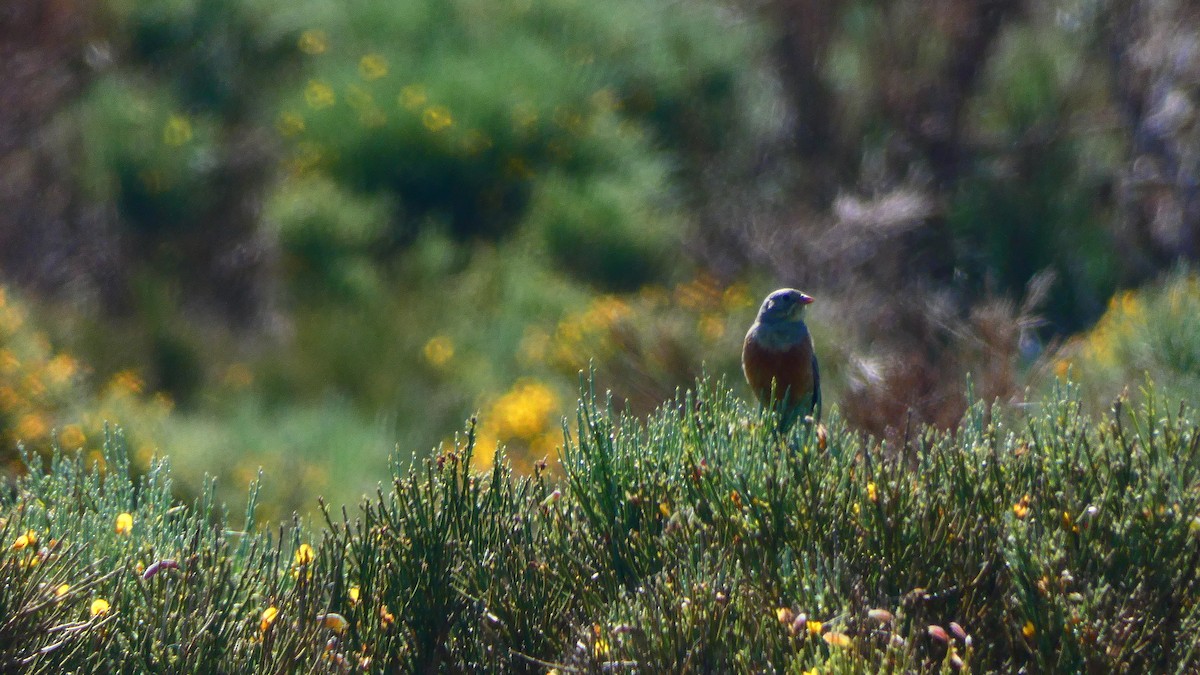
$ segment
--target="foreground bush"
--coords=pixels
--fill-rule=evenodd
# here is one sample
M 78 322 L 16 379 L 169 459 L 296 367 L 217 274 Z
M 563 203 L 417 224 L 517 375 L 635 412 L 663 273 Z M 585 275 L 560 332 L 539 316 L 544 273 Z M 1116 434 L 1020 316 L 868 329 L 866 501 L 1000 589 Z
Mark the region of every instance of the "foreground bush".
M 107 474 L 90 473 L 79 459 L 60 458 L 10 485 L 3 499 L 0 660 L 33 672 L 231 672 L 634 671 L 908 672 L 921 670 L 1076 672 L 1190 672 L 1200 666 L 1197 561 L 1200 556 L 1200 440 L 1194 411 L 1166 406 L 1150 391 L 1136 408 L 1122 399 L 1104 419 L 1088 418 L 1070 386 L 1020 417 L 976 403 L 952 434 L 913 430 L 902 447 L 887 447 L 853 435 L 835 418 L 824 435 L 799 428 L 785 439 L 726 389 L 703 383 L 644 421 L 618 414 L 588 391 L 563 452 L 561 481 L 544 472 L 517 478 L 501 460 L 486 474 L 472 474 L 473 428 L 456 448 L 398 476 L 354 513 L 328 513 L 322 535 L 297 526 L 275 535 L 254 529 L 252 493 L 245 523 L 235 525 L 207 498 L 190 507 L 172 503 L 168 466 L 159 463 L 135 484 L 128 478 L 119 435 L 106 441 Z

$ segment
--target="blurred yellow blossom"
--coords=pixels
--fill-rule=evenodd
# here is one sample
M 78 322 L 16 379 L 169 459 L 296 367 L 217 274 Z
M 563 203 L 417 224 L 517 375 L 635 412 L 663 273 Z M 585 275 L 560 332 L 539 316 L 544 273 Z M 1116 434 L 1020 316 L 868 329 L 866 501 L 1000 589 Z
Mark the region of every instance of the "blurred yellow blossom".
M 543 383 L 532 380 L 525 380 L 518 383 L 508 392 L 494 403 L 489 414 L 498 427 L 500 437 L 530 439 L 545 429 L 558 405 L 557 398 L 551 389 Z
M 381 55 L 374 53 L 363 55 L 359 62 L 359 73 L 362 78 L 368 80 L 373 80 L 381 78 L 387 75 L 388 71 L 388 65 L 385 59 Z
M 439 132 L 453 125 L 453 120 L 450 112 L 446 107 L 434 105 L 424 109 L 422 116 L 422 122 L 425 127 L 432 132 Z
M 398 96 L 398 102 L 400 106 L 406 109 L 414 111 L 423 107 L 427 101 L 428 97 L 424 87 L 418 84 L 411 84 L 402 88 Z
M 1028 639 L 1033 638 L 1036 633 L 1036 628 L 1032 621 L 1027 620 L 1022 628 L 1022 634 Z
M 851 646 L 852 642 L 851 638 L 845 634 L 840 632 L 829 632 L 822 636 L 824 641 L 832 646 L 844 648 Z
M 18 393 L 10 386 L 0 386 L 0 411 L 8 412 L 13 410 L 19 406 L 22 399 Z
M 45 384 L 35 373 L 29 373 L 22 381 L 22 386 L 28 396 L 35 398 L 40 397 L 47 392 Z
M 328 39 L 327 35 L 324 31 L 316 29 L 310 29 L 304 31 L 299 37 L 297 46 L 303 53 L 311 55 L 318 55 L 327 51 L 328 47 Z
M 59 384 L 64 383 L 77 373 L 78 367 L 77 362 L 70 355 L 64 354 L 59 354 L 55 356 L 46 364 L 45 371 L 47 377 L 52 383 Z
M 22 416 L 18 422 L 15 431 L 16 437 L 21 440 L 34 440 L 43 438 L 49 429 L 49 426 L 44 417 L 39 413 L 31 412 Z
M 1066 378 L 1070 370 L 1072 364 L 1068 359 L 1060 358 L 1055 361 L 1053 367 L 1055 374 L 1058 378 Z
M 524 365 L 531 365 L 544 362 L 550 343 L 550 337 L 547 332 L 532 325 L 526 328 L 518 349 L 518 356 Z
M 19 368 L 20 364 L 19 360 L 11 350 L 7 349 L 0 349 L 0 373 L 7 374 L 14 372 Z
M 735 283 L 724 290 L 722 294 L 721 304 L 726 311 L 734 311 L 754 306 L 754 300 L 749 291 L 749 287 L 744 283 Z
M 141 394 L 144 388 L 144 382 L 137 374 L 129 370 L 124 370 L 113 375 L 108 384 L 108 388 L 111 393 L 116 395 L 131 394 Z
M 699 318 L 698 325 L 699 330 L 704 337 L 710 341 L 714 341 L 723 337 L 725 333 L 726 327 L 724 320 L 718 315 L 710 313 L 706 313 Z
M 295 175 L 304 175 L 321 165 L 325 158 L 325 154 L 319 144 L 308 142 L 302 142 L 297 145 L 295 152 L 285 163 L 286 168 Z
M 62 583 L 56 588 L 54 593 L 55 597 L 61 597 L 70 591 L 70 585 L 66 583 Z
M 296 136 L 304 131 L 307 126 L 303 117 L 297 113 L 285 111 L 279 115 L 276 126 L 280 134 L 286 137 Z
M 59 435 L 60 444 L 63 449 L 70 450 L 75 450 L 83 446 L 86 441 L 86 436 L 81 426 L 77 424 L 72 424 L 64 427 Z
M 115 524 L 115 531 L 119 534 L 124 535 L 128 535 L 132 532 L 133 526 L 133 516 L 127 512 L 122 512 L 116 517 Z
M 453 357 L 455 353 L 455 347 L 453 342 L 448 336 L 439 334 L 427 341 L 423 348 L 422 352 L 424 357 L 427 362 L 436 367 L 442 367 L 448 363 Z
M 90 613 L 92 617 L 95 617 L 107 613 L 110 609 L 110 603 L 106 600 L 102 598 L 98 598 L 93 600 L 90 606 Z
M 168 118 L 164 126 L 162 134 L 163 141 L 166 145 L 176 147 L 181 146 L 192 140 L 193 136 L 193 132 L 191 123 L 187 117 L 177 114 L 172 114 Z
M 470 156 L 476 155 L 492 147 L 492 141 L 488 136 L 478 129 L 469 129 L 462 137 L 459 142 L 463 152 Z
M 359 586 L 355 585 L 348 588 L 348 596 L 350 600 L 351 604 L 357 604 L 360 598 L 361 591 Z
M 310 80 L 305 88 L 304 97 L 308 105 L 314 109 L 319 110 L 331 107 L 336 103 L 336 95 L 331 86 L 324 82 L 317 80 Z

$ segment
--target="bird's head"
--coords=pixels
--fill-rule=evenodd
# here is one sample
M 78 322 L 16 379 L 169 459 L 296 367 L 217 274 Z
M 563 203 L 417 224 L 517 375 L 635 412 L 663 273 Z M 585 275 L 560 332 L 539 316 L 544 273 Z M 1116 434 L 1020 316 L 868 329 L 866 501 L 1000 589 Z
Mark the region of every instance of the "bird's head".
M 760 308 L 758 315 L 758 322 L 772 324 L 797 322 L 802 320 L 805 307 L 813 302 L 812 297 L 796 289 L 787 288 L 777 290 L 768 295 Z

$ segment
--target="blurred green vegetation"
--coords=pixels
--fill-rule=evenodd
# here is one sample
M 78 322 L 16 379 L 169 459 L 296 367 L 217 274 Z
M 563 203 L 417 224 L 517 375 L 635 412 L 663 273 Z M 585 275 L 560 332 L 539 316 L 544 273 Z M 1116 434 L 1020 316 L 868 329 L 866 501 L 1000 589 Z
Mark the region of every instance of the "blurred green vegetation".
M 1176 270 L 1158 283 L 1136 290 L 1126 290 L 1112 297 L 1104 314 L 1093 327 L 1062 345 L 1047 364 L 1056 377 L 1071 377 L 1079 382 L 1087 397 L 1096 407 L 1104 406 L 1125 392 L 1138 390 L 1151 384 L 1167 400 L 1194 401 L 1200 389 L 1200 323 L 1195 320 L 1200 310 L 1200 277 L 1194 272 Z

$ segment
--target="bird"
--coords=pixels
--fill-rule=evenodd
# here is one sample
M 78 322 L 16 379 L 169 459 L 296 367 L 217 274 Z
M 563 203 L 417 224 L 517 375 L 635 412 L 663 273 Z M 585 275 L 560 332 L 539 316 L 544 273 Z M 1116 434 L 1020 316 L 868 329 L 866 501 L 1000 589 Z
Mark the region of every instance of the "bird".
M 805 417 L 819 422 L 821 403 L 819 366 L 808 327 L 804 321 L 804 310 L 814 301 L 811 296 L 792 288 L 784 288 L 772 292 L 764 300 L 743 342 L 742 365 L 744 375 L 754 395 L 763 406 L 776 408 L 780 415 L 779 431 L 785 431 L 799 418 Z

